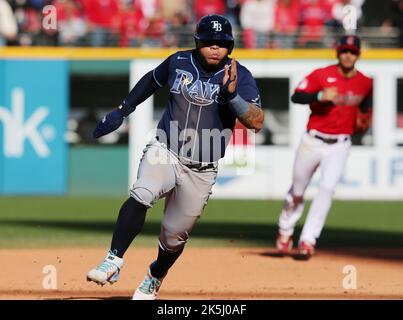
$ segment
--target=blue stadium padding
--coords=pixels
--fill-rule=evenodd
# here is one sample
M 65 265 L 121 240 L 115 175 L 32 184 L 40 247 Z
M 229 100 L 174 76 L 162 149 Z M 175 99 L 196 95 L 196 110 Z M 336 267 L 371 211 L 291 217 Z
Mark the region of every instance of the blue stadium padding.
M 67 120 L 68 92 L 68 61 L 60 60 L 7 60 L 3 65 L 2 80 L 3 96 L 0 100 L 8 115 L 2 130 L 5 137 L 2 147 L 3 155 L 3 188 L 1 192 L 7 194 L 62 194 L 66 192 L 67 186 L 67 148 L 64 138 Z
M 4 191 L 4 161 L 3 142 L 3 125 L 2 116 L 0 116 L 0 193 L 1 195 Z M 4 87 L 5 79 L 5 62 L 4 60 L 0 60 L 0 108 L 5 105 L 4 101 L 4 97 L 5 85 Z

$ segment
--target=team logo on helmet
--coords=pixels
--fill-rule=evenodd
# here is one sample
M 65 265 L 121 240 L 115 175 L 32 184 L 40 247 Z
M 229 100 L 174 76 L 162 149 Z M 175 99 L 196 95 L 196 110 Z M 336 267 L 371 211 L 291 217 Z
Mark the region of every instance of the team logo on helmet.
M 350 36 L 346 39 L 348 40 L 346 41 L 348 45 L 354 45 L 354 40 L 356 39 L 352 36 Z
M 212 28 L 217 32 L 222 31 L 222 24 L 217 21 L 213 20 L 215 21 L 211 21 L 212 25 Z

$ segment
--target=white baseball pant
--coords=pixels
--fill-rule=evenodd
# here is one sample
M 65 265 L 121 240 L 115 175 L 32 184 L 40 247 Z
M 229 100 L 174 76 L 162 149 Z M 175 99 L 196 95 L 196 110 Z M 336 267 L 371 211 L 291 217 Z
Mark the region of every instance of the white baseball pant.
M 329 210 L 331 206 L 332 198 L 335 188 L 342 175 L 344 169 L 351 145 L 351 139 L 344 140 L 346 135 L 332 136 L 339 138 L 339 142 L 332 144 L 327 143 L 305 132 L 302 138 L 295 157 L 293 172 L 293 178 L 292 185 L 285 199 L 285 203 L 279 219 L 279 231 L 281 235 L 290 236 L 293 234 L 295 226 L 303 213 L 304 205 L 302 198 L 309 183 L 316 169 L 320 167 L 320 177 L 319 190 L 312 202 L 301 234 L 299 242 L 305 241 L 315 245 L 320 235 L 325 223 Z

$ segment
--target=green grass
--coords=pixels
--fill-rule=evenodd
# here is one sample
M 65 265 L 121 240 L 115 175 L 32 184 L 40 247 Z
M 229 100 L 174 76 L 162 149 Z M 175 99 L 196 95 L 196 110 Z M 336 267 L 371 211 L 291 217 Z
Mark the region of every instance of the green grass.
M 124 198 L 56 197 L 0 197 L 0 248 L 23 247 L 84 246 L 109 246 L 117 214 Z M 189 245 L 194 246 L 272 246 L 276 232 L 278 215 L 282 206 L 282 201 L 211 200 L 204 213 L 194 230 Z M 321 247 L 358 246 L 403 246 L 403 201 L 394 202 L 334 201 L 327 223 L 320 240 Z M 163 202 L 161 201 L 148 212 L 145 226 L 141 234 L 135 241 L 136 246 L 155 246 L 157 243 L 162 215 Z M 303 220 L 302 218 L 296 232 L 299 233 Z M 309 202 L 305 208 L 309 208 Z

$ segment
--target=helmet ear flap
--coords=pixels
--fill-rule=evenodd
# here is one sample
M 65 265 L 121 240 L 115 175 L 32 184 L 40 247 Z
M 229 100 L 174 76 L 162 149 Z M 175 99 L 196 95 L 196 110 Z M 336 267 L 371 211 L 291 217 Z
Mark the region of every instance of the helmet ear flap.
M 228 48 L 228 54 L 229 56 L 232 52 L 234 47 L 234 42 L 232 42 Z
M 200 41 L 201 40 L 198 40 L 195 36 L 194 38 L 195 44 L 195 48 L 198 49 L 199 49 Z

